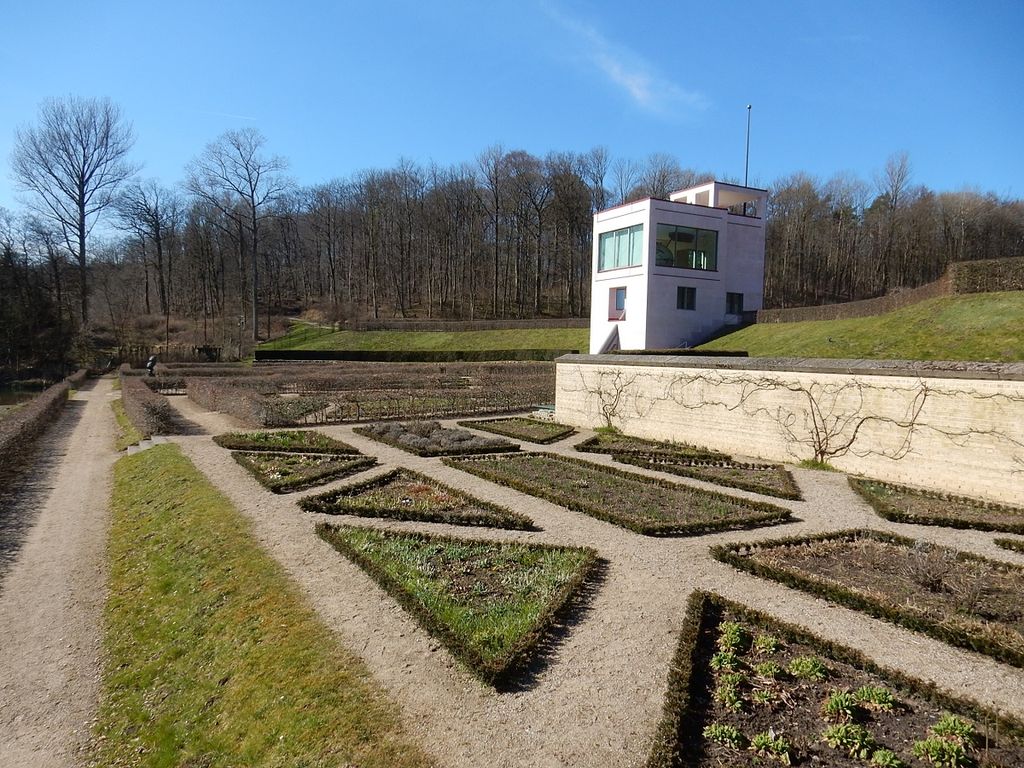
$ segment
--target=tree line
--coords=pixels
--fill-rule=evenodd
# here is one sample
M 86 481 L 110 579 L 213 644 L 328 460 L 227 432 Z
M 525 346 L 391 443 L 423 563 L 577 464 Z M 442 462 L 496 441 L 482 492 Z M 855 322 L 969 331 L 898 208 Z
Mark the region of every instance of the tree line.
M 296 185 L 287 175 L 287 160 L 269 152 L 265 138 L 253 128 L 226 132 L 197 153 L 177 185 L 140 177 L 130 158 L 133 130 L 110 100 L 71 98 L 44 102 L 35 125 L 17 131 L 10 170 L 27 203 L 21 213 L 0 210 L 0 318 L 3 365 L 16 367 L 42 356 L 77 354 L 91 345 L 117 346 L 137 339 L 141 321 L 166 340 L 186 321 L 196 342 L 239 349 L 269 334 L 271 318 L 316 306 L 329 321 L 401 317 L 480 319 L 586 315 L 589 311 L 592 214 L 600 209 L 646 197 L 666 197 L 671 192 L 715 177 L 711 173 L 685 168 L 671 155 L 655 154 L 642 161 L 611 157 L 606 148 L 543 155 L 493 145 L 471 161 L 448 166 L 401 160 L 392 168 L 371 169 L 309 186 Z M 974 191 L 937 193 L 913 184 L 909 158 L 897 154 L 870 183 L 845 175 L 823 182 L 800 173 L 771 183 L 767 216 L 766 306 L 790 306 L 864 298 L 935 279 L 950 261 L 1020 255 L 1024 249 L 1024 203 Z

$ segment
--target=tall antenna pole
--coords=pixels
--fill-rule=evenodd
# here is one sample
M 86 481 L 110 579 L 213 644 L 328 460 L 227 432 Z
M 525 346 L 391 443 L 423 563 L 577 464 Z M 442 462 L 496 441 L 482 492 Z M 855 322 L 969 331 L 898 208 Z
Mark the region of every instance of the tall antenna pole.
M 746 108 L 747 110 L 747 121 L 746 142 L 745 165 L 744 186 L 748 186 L 749 157 L 750 139 L 750 135 L 751 113 L 752 105 L 748 104 Z

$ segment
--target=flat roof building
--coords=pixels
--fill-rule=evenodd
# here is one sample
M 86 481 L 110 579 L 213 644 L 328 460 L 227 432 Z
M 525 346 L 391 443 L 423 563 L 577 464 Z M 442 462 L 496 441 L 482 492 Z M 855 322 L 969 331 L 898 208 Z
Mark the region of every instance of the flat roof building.
M 745 314 L 763 307 L 765 236 L 764 219 L 767 191 L 715 181 L 673 193 L 668 200 L 650 198 L 601 211 L 594 215 L 590 340 L 590 354 L 617 350 L 677 348 L 697 345 L 727 326 L 740 324 Z

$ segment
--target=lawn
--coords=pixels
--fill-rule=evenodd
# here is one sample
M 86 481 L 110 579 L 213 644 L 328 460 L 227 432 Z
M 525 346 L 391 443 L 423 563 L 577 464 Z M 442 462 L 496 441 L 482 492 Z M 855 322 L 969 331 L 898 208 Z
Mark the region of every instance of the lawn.
M 260 348 L 270 350 L 353 351 L 470 351 L 534 349 L 573 350 L 586 351 L 589 347 L 589 329 L 576 328 L 519 329 L 451 332 L 435 331 L 336 331 L 303 323 L 296 323 L 285 336 L 263 343 Z
M 109 546 L 110 570 L 105 617 L 105 669 L 90 766 L 202 766 L 206 768 L 245 766 L 425 766 L 431 763 L 402 731 L 397 708 L 376 685 L 358 659 L 341 646 L 308 606 L 297 587 L 255 541 L 245 520 L 173 445 L 161 445 L 122 459 L 115 466 Z
M 754 357 L 798 357 L 1000 361 L 1007 362 L 1024 360 L 1024 292 L 1001 292 L 944 297 L 929 300 L 893 312 L 871 317 L 840 320 L 757 324 L 714 340 L 705 348 L 726 351 L 744 350 Z

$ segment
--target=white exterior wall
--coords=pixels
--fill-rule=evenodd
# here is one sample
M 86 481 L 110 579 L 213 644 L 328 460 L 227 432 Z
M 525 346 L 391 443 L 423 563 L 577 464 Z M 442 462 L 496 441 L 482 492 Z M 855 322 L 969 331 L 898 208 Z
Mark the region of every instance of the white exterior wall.
M 612 330 L 617 326 L 620 334 L 620 349 L 644 349 L 646 334 L 646 320 L 648 304 L 646 267 L 650 260 L 653 244 L 650 229 L 650 201 L 646 200 L 638 203 L 618 207 L 595 215 L 592 251 L 592 269 L 590 339 L 590 351 L 593 355 L 599 352 Z M 643 224 L 644 258 L 640 266 L 598 272 L 599 234 L 636 225 Z M 609 321 L 608 310 L 609 290 L 616 287 L 626 287 L 626 319 L 622 321 Z
M 576 363 L 557 363 L 555 418 L 561 423 L 588 428 L 605 425 L 602 404 L 607 408 L 617 389 L 621 397 L 611 422 L 628 434 L 651 439 L 684 441 L 732 454 L 776 462 L 793 462 L 812 457 L 808 415 L 808 391 L 834 422 L 853 413 L 882 417 L 863 424 L 851 450 L 828 460 L 842 471 L 898 483 L 1024 507 L 1024 381 L 927 377 L 714 368 Z M 840 433 L 846 436 L 856 421 L 849 421 Z M 898 426 L 910 420 L 914 421 L 914 429 Z M 907 440 L 908 453 L 897 458 Z
M 720 269 L 724 275 L 723 312 L 725 305 L 724 292 L 742 293 L 744 297 L 744 308 L 746 312 L 763 308 L 764 264 L 764 220 L 758 219 L 730 216 L 727 223 L 727 230 L 730 247 L 727 264 L 722 265 L 720 260 Z

